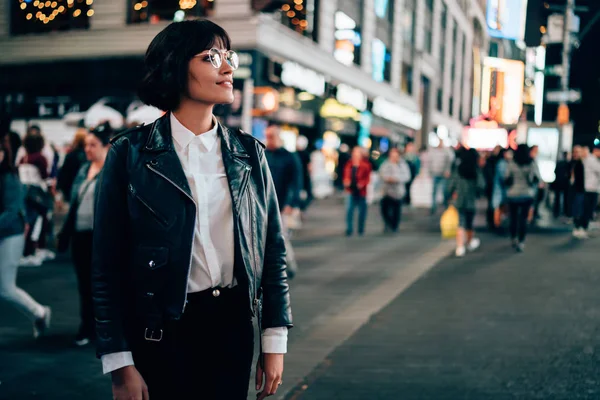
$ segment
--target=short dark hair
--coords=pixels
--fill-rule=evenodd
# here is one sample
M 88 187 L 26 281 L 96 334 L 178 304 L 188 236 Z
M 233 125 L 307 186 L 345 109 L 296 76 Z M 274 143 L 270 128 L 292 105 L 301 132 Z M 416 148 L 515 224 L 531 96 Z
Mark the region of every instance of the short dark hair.
M 89 132 L 94 136 L 99 139 L 103 146 L 109 145 L 111 139 L 115 134 L 115 133 L 111 126 L 108 121 L 101 124 Z
M 28 155 L 29 154 L 33 154 L 41 152 L 45 145 L 45 141 L 43 136 L 29 133 L 25 137 L 23 141 L 23 145 Z
M 526 144 L 519 144 L 514 154 L 514 160 L 517 164 L 521 166 L 530 165 L 533 161 L 530 154 L 531 148 Z
M 209 20 L 188 20 L 170 24 L 153 39 L 148 48 L 145 56 L 143 78 L 138 90 L 138 95 L 144 103 L 158 108 L 164 111 L 172 111 L 178 108 L 183 94 L 187 93 L 188 87 L 188 68 L 190 60 L 198 54 L 212 47 L 215 43 L 222 41 L 227 50 L 231 49 L 231 41 L 229 36 L 223 28 Z

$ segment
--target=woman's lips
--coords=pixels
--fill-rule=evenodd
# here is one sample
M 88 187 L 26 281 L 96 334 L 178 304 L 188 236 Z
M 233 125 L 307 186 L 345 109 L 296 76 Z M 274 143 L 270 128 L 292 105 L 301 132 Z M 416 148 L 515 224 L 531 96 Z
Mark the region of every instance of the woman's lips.
M 223 87 L 229 88 L 233 88 L 233 83 L 229 81 L 222 81 L 224 82 L 220 82 L 216 84 L 219 85 Z

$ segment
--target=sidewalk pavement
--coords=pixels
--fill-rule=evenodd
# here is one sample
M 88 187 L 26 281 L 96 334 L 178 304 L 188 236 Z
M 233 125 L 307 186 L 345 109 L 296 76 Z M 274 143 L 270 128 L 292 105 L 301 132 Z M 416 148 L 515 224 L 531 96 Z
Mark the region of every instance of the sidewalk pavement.
M 344 204 L 339 198 L 316 202 L 310 210 L 302 230 L 294 234 L 293 241 L 299 266 L 298 275 L 290 284 L 295 327 L 290 331 L 284 383 L 278 394 L 278 399 L 299 383 L 329 354 L 402 290 L 451 251 L 451 243 L 441 242 L 438 228 L 439 218 L 429 218 L 422 210 L 407 210 L 399 235 L 383 235 L 378 206 L 370 206 L 366 236 L 348 238 L 344 236 Z M 76 348 L 71 344 L 79 322 L 76 280 L 68 257 L 62 257 L 56 261 L 37 268 L 24 268 L 19 271 L 19 285 L 43 304 L 49 304 L 53 309 L 53 323 L 49 336 L 33 342 L 31 323 L 7 304 L 0 304 L 0 400 L 22 400 L 29 399 L 60 400 L 69 399 L 102 400 L 111 398 L 109 378 L 102 375 L 100 362 L 94 358 L 93 347 Z M 254 398 L 255 393 L 252 389 L 248 398 Z
M 399 296 L 333 352 L 285 397 L 289 400 L 345 400 L 360 399 L 411 400 L 596 399 L 600 399 L 600 290 L 600 272 L 597 249 L 600 238 L 578 243 L 565 233 L 530 235 L 525 253 L 517 254 L 509 247 L 507 239 L 483 233 L 481 249 L 463 259 L 448 257 Z

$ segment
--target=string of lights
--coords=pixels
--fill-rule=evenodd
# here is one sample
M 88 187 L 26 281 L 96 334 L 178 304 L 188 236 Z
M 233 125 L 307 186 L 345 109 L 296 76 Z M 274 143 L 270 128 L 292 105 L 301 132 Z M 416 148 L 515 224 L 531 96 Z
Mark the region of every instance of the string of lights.
M 71 28 L 84 28 L 88 26 L 87 18 L 94 16 L 93 0 L 18 0 L 19 4 L 21 27 L 24 32 L 29 32 L 66 29 Z M 77 22 L 77 19 L 85 19 L 86 21 Z
M 307 14 L 307 11 L 303 0 L 294 0 L 288 4 L 284 4 L 280 7 L 285 17 L 287 17 L 288 26 L 300 33 L 304 33 L 304 32 L 308 27 L 308 22 L 306 18 Z

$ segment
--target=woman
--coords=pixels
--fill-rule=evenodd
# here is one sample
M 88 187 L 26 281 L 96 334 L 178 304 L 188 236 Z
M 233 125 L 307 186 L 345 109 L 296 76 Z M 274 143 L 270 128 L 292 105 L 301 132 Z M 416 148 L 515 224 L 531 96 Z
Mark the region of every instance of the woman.
M 513 152 L 509 149 L 505 150 L 503 149 L 499 155 L 499 160 L 496 165 L 494 180 L 494 185 L 492 197 L 492 205 L 494 212 L 494 225 L 496 229 L 500 228 L 502 224 L 502 218 L 504 214 L 506 214 L 506 189 L 504 182 L 504 176 L 509 163 L 513 158 Z
M 86 139 L 88 133 L 85 128 L 79 128 L 76 132 L 68 153 L 65 157 L 64 162 L 58 174 L 57 187 L 63 194 L 65 201 L 69 201 L 75 179 L 86 159 L 86 151 L 85 153 Z
M 383 182 L 384 195 L 381 201 L 381 212 L 384 222 L 384 232 L 397 232 L 398 230 L 402 215 L 402 202 L 406 193 L 406 184 L 411 180 L 411 172 L 407 162 L 401 158 L 400 151 L 396 148 L 392 148 L 389 152 L 388 159 L 380 166 L 379 173 Z
M 85 154 L 88 162 L 82 165 L 74 180 L 70 197 L 70 207 L 68 215 L 59 237 L 59 250 L 65 251 L 71 243 L 72 258 L 77 276 L 80 301 L 80 314 L 81 318 L 80 325 L 75 341 L 76 346 L 86 346 L 95 335 L 91 285 L 92 246 L 94 222 L 94 201 L 97 178 L 104 165 L 109 147 L 109 141 L 112 131 L 109 124 L 105 124 L 88 133 L 85 139 Z
M 476 210 L 476 204 L 479 194 L 485 190 L 485 179 L 478 165 L 479 155 L 475 149 L 463 150 L 457 160 L 457 166 L 452 175 L 448 189 L 448 197 L 452 196 L 454 199 L 454 203 L 459 212 L 459 227 L 456 238 L 457 245 L 456 252 L 456 257 L 464 257 L 467 251 L 475 251 L 480 245 L 480 240 L 474 237 L 474 221 Z
M 367 214 L 367 187 L 370 182 L 370 177 L 372 169 L 370 162 L 363 156 L 363 147 L 357 146 L 352 149 L 351 159 L 345 164 L 343 183 L 347 193 L 347 210 L 346 221 L 347 225 L 346 236 L 352 236 L 353 232 L 354 212 L 355 208 L 358 208 L 358 233 L 360 236 L 364 235 L 365 225 Z
M 210 21 L 191 20 L 171 24 L 156 36 L 146 52 L 143 78 L 139 93 L 143 102 L 168 112 L 152 124 L 131 129 L 115 137 L 97 185 L 94 225 L 92 287 L 96 323 L 97 355 L 101 357 L 105 373 L 112 372 L 114 399 L 146 398 L 159 399 L 246 399 L 253 355 L 252 317 L 256 316 L 263 331 L 256 383 L 259 400 L 274 394 L 281 383 L 288 328 L 292 326 L 281 220 L 274 187 L 262 145 L 255 138 L 238 130 L 230 130 L 218 123 L 213 115 L 214 105 L 233 102 L 233 72 L 238 66 L 238 57 L 230 48 L 230 38 L 223 29 Z
M 24 189 L 20 182 L 16 169 L 12 160 L 12 152 L 8 135 L 4 134 L 0 138 L 0 298 L 12 304 L 26 315 L 33 323 L 34 338 L 41 336 L 47 331 L 50 325 L 51 315 L 50 308 L 39 304 L 28 294 L 16 285 L 17 271 L 25 243 L 25 214 Z
M 529 147 L 525 144 L 520 144 L 514 154 L 514 160 L 509 162 L 504 176 L 510 213 L 510 231 L 513 247 L 519 252 L 524 251 L 528 219 L 529 212 L 533 204 L 538 187 L 542 187 L 540 173 L 536 164 L 531 156 Z

